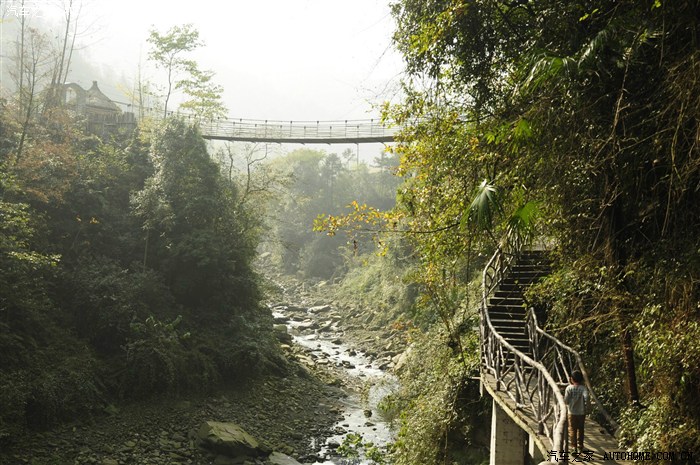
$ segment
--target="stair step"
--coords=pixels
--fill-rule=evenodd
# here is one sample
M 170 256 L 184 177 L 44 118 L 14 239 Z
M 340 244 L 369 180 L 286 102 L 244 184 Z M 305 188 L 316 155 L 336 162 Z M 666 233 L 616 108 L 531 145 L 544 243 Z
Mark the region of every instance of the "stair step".
M 506 339 L 510 345 L 511 345 L 517 349 L 522 352 L 529 352 L 530 348 L 530 344 L 523 344 L 518 342 L 510 341 Z
M 526 338 L 522 338 L 518 339 L 509 337 L 507 338 L 504 337 L 508 343 L 509 342 L 512 345 L 516 346 L 529 347 L 529 343 L 527 339 Z
M 525 260 L 520 260 L 516 262 L 510 264 L 510 268 L 528 268 L 526 267 L 534 268 L 547 267 L 551 267 L 551 263 L 546 261 L 542 259 L 527 259 Z
M 528 339 L 527 335 L 524 331 L 518 332 L 513 332 L 503 331 L 498 333 L 507 340 L 512 340 L 514 341 L 527 343 Z
M 520 313 L 524 314 L 527 309 L 523 304 L 522 306 L 522 300 L 519 305 L 506 305 L 502 304 L 498 305 L 488 305 L 489 312 L 494 311 L 498 311 Z
M 522 302 L 522 292 L 519 290 L 495 290 L 493 296 L 495 298 L 511 298 L 515 299 L 516 298 L 521 300 Z
M 515 358 L 515 354 L 511 352 L 508 351 L 504 354 L 506 361 L 511 361 Z M 534 356 L 530 353 L 519 349 L 518 350 L 527 356 L 531 358 Z M 526 366 L 530 369 L 533 369 L 527 365 L 523 363 L 522 367 L 524 370 Z
M 502 323 L 502 321 L 509 321 L 507 320 L 496 320 L 495 324 L 493 319 L 492 321 L 491 319 L 493 328 L 500 334 L 502 333 L 521 334 L 525 334 L 526 328 L 524 324 L 512 323 Z
M 507 276 L 511 277 L 515 276 L 522 277 L 540 277 L 544 276 L 548 274 L 545 270 L 542 270 L 536 267 L 517 267 L 509 269 Z
M 501 291 L 506 291 L 517 292 L 521 297 L 523 293 L 528 284 L 524 283 L 508 283 L 504 282 L 499 285 L 496 292 Z
M 519 327 L 525 327 L 527 322 L 524 315 L 517 315 L 501 312 L 496 313 L 489 313 L 489 317 L 492 321 L 497 320 L 501 321 L 502 320 L 506 320 L 511 321 L 517 323 Z
M 493 313 L 489 313 L 489 318 L 494 326 L 504 326 L 511 327 L 526 328 L 527 324 L 527 321 L 524 315 L 520 316 L 501 312 Z
M 538 282 L 543 276 L 527 276 L 521 277 L 509 275 L 500 283 L 499 287 L 503 285 L 514 284 L 529 284 Z
M 551 268 L 551 261 L 547 259 L 543 258 L 529 258 L 520 260 L 515 264 L 511 266 L 525 266 L 532 267 L 547 268 Z
M 549 258 L 546 252 L 542 251 L 522 251 L 518 256 L 518 261 L 522 260 L 535 259 L 545 259 L 549 260 Z
M 508 325 L 513 325 L 525 327 L 527 322 L 525 316 L 525 315 L 518 316 L 514 316 L 508 313 L 500 312 L 493 313 L 489 312 L 489 317 L 492 322 L 504 323 Z M 504 316 L 507 315 L 507 317 Z
M 504 331 L 498 331 L 498 328 L 497 330 L 498 334 L 503 337 L 507 340 L 511 340 L 523 342 L 527 342 L 528 341 L 527 337 L 524 333 L 511 333 Z
M 539 271 L 551 270 L 551 264 L 547 263 L 529 262 L 520 262 L 520 261 L 511 265 L 509 269 L 513 270 L 532 271 L 530 270 Z
M 488 298 L 488 303 L 489 307 L 502 305 L 507 306 L 522 306 L 523 302 L 523 298 L 519 296 L 505 297 L 494 297 L 496 296 Z

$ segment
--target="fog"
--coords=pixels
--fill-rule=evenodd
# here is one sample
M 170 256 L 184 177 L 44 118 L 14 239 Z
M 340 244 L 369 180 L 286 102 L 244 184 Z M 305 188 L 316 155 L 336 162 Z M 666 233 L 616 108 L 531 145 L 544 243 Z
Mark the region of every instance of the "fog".
M 224 102 L 231 116 L 238 118 L 281 120 L 338 120 L 377 117 L 376 105 L 396 95 L 402 59 L 391 47 L 393 24 L 387 0 L 365 0 L 349 2 L 321 0 L 278 0 L 217 2 L 209 0 L 195 2 L 175 1 L 95 1 L 73 2 L 72 13 L 78 24 L 76 51 L 67 80 L 87 87 L 96 79 L 102 91 L 114 100 L 129 102 L 128 92 L 133 89 L 141 66 L 142 78 L 163 86 L 167 76 L 149 63 L 147 38 L 151 27 L 165 33 L 172 26 L 191 23 L 198 30 L 205 45 L 189 55 L 202 67 L 215 73 L 214 81 L 224 88 Z M 50 30 L 57 42 L 61 39 L 67 2 L 27 1 L 24 8 L 31 26 Z M 2 42 L 3 87 L 7 85 L 8 60 L 16 35 L 20 2 L 3 2 Z

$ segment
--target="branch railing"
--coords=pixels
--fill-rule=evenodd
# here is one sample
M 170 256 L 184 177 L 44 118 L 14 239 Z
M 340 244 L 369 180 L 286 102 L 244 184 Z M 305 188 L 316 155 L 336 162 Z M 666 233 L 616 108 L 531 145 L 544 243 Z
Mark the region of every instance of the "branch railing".
M 496 390 L 505 392 L 516 404 L 516 408 L 529 413 L 537 424 L 537 433 L 546 436 L 550 441 L 552 450 L 564 450 L 566 446 L 566 428 L 567 412 L 560 386 L 544 365 L 517 349 L 495 330 L 488 313 L 488 298 L 492 296 L 516 256 L 506 253 L 499 247 L 485 267 L 482 276 L 482 299 L 480 311 L 480 329 L 482 345 L 482 369 L 491 373 L 496 381 Z M 529 343 L 533 348 L 535 341 L 531 339 Z
M 527 312 L 527 327 L 528 339 L 532 341 L 531 346 L 536 359 L 544 364 L 559 385 L 564 387 L 568 384 L 573 370 L 578 369 L 582 374 L 591 399 L 592 409 L 591 415 L 600 424 L 604 425 L 609 432 L 614 435 L 619 426 L 596 396 L 592 387 L 589 376 L 582 359 L 579 353 L 542 329 L 539 325 L 534 309 L 530 308 Z

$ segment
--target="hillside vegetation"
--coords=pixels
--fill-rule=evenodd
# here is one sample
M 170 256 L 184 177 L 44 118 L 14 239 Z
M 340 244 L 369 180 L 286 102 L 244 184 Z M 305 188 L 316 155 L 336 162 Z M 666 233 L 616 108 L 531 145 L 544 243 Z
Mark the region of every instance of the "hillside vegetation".
M 251 212 L 238 206 L 236 185 L 222 176 L 196 129 L 174 119 L 142 129 L 130 136 L 105 141 L 76 131 L 68 118 L 37 121 L 20 157 L 16 149 L 19 132 L 12 120 L 12 108 L 4 107 L 0 122 L 2 145 L 0 169 L 0 360 L 0 440 L 10 439 L 30 427 L 46 427 L 58 421 L 99 412 L 119 399 L 147 398 L 159 394 L 209 391 L 224 381 L 243 381 L 261 371 L 285 369 L 273 343 L 270 311 L 261 306 L 258 279 L 250 267 L 257 242 Z

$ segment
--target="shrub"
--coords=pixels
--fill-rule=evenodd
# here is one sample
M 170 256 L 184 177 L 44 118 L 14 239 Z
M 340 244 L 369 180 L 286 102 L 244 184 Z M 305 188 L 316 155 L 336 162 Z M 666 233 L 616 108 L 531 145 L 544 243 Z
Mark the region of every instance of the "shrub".
M 203 391 L 211 388 L 219 380 L 219 374 L 211 358 L 198 348 L 188 344 L 190 337 L 188 331 L 182 334 L 176 329 L 182 320 L 180 316 L 170 323 L 165 323 L 152 316 L 141 323 L 132 323 L 133 334 L 126 346 L 126 366 L 121 385 L 121 395 L 128 397 L 146 397 L 155 393 L 171 392 L 176 393 L 188 390 Z
M 478 383 L 471 378 L 477 370 L 479 361 L 478 334 L 471 333 L 463 336 L 464 362 L 446 343 L 446 335 L 436 327 L 427 333 L 417 336 L 407 366 L 400 377 L 402 387 L 398 401 L 402 408 L 401 417 L 401 427 L 392 453 L 394 465 L 453 463 L 460 464 L 482 463 L 484 457 L 479 446 L 479 431 L 483 431 L 488 421 L 486 404 L 479 398 Z
M 28 426 L 35 428 L 42 428 L 50 426 L 56 422 L 74 418 L 79 415 L 85 415 L 97 410 L 104 404 L 101 390 L 99 386 L 97 367 L 91 353 L 87 351 L 87 355 L 72 355 L 67 357 L 54 367 L 46 366 L 29 374 L 25 379 L 32 377 L 26 399 L 26 419 Z

